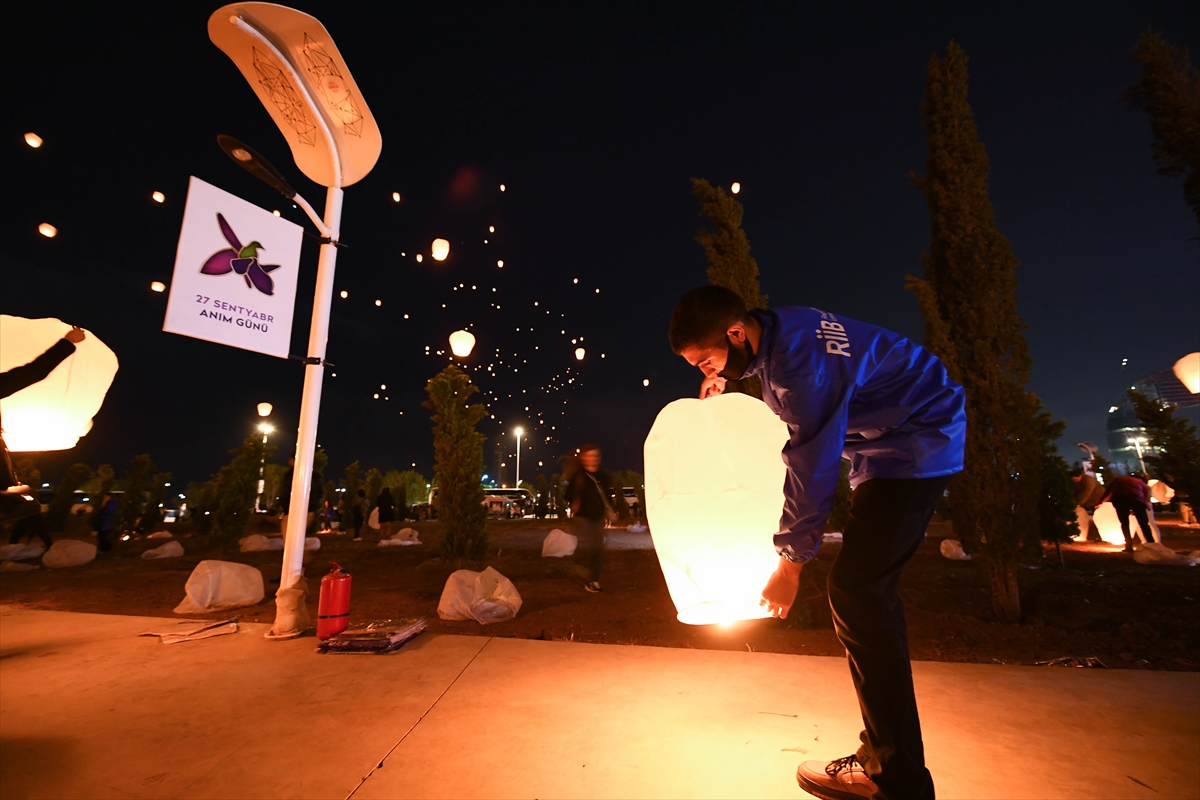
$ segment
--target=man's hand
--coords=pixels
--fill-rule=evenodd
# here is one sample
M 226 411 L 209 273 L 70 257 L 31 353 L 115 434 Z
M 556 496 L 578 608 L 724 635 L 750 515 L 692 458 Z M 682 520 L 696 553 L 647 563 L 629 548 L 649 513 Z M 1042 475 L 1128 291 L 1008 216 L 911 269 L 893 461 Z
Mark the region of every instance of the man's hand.
M 706 377 L 702 382 L 700 390 L 700 399 L 705 399 L 709 397 L 718 395 L 723 393 L 726 385 L 726 379 L 718 375 L 715 375 L 710 377 Z
M 789 561 L 781 556 L 779 565 L 763 589 L 760 601 L 760 605 L 767 607 L 772 617 L 785 619 L 797 596 L 803 564 Z
M 85 339 L 85 333 L 80 327 L 72 327 L 72 329 L 65 334 L 64 338 L 73 343 L 77 344 Z

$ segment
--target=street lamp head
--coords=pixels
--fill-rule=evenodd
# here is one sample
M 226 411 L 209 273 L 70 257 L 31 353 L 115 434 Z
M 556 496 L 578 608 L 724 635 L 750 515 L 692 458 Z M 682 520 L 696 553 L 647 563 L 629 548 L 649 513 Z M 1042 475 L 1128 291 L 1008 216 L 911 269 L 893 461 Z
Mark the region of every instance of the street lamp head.
M 218 143 L 224 152 L 236 163 L 248 172 L 263 181 L 289 199 L 293 199 L 297 193 L 277 169 L 253 149 L 228 135 L 220 134 L 217 138 Z
M 258 426 L 258 429 L 262 432 L 268 434 L 274 431 L 273 426 L 267 423 L 263 423 Z
M 523 434 L 523 430 L 520 426 L 515 429 L 515 434 L 518 438 L 522 436 Z

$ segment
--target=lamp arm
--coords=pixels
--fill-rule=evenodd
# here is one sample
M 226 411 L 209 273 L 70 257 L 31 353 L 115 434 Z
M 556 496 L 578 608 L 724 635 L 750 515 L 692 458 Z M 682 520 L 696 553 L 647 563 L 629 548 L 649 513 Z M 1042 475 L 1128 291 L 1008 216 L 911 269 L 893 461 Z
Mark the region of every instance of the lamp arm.
M 310 94 L 307 87 L 296 72 L 292 64 L 265 35 L 238 15 L 230 16 L 230 22 L 257 40 L 276 57 L 314 113 L 318 125 L 327 142 L 333 163 L 335 183 L 336 187 L 341 188 L 342 174 L 339 152 L 333 138 L 324 114 Z M 306 211 L 312 217 L 316 218 L 311 208 L 305 203 Z M 321 227 L 323 235 L 331 235 L 322 223 Z
M 324 237 L 332 237 L 331 231 L 309 203 L 298 193 L 291 198 L 300 208 L 302 208 Z

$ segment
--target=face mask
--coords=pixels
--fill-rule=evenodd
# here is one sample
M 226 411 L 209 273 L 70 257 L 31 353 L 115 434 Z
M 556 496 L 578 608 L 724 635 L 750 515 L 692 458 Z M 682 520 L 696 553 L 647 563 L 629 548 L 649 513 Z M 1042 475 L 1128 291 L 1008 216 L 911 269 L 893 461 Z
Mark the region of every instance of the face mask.
M 742 378 L 746 370 L 755 357 L 754 353 L 751 349 L 748 342 L 741 346 L 735 345 L 726 334 L 727 348 L 727 358 L 725 367 L 719 374 L 728 380 L 738 380 Z

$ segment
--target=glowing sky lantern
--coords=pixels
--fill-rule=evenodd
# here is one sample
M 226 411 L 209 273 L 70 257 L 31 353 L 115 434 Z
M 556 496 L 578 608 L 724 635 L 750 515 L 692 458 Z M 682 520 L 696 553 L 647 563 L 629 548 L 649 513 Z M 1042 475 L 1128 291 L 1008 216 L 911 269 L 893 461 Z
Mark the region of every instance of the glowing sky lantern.
M 53 238 L 57 235 L 57 231 L 56 227 L 48 223 L 41 223 L 38 227 L 38 232 L 46 238 Z
M 401 202 L 401 196 L 399 192 L 392 192 L 392 199 L 395 204 Z
M 118 360 L 112 351 L 89 331 L 85 339 L 76 345 L 76 352 L 59 365 L 47 378 L 0 401 L 0 415 L 3 419 L 5 440 L 10 450 L 16 452 L 62 450 L 74 447 L 80 437 L 90 429 L 92 418 L 98 411 L 118 369 Z M 0 372 L 29 363 L 59 340 L 70 330 L 70 326 L 56 319 L 28 319 L 0 314 Z
M 650 383 L 648 379 L 643 379 L 642 384 L 644 387 L 648 387 Z
M 579 347 L 574 352 L 575 358 L 579 361 L 583 360 L 586 354 L 585 348 Z
M 161 204 L 165 202 L 165 195 L 160 191 L 154 191 L 151 196 L 153 201 L 157 203 Z
M 40 148 L 43 143 L 42 138 L 35 133 L 29 132 L 24 135 L 24 140 L 28 146 L 34 149 Z
M 256 409 L 259 416 L 266 417 L 270 415 L 273 409 L 272 403 L 263 402 L 256 405 Z
M 1200 352 L 1194 352 L 1185 356 L 1175 363 L 1173 370 L 1174 374 L 1192 394 L 1200 393 Z
M 460 358 L 465 358 L 471 354 L 476 340 L 474 335 L 462 329 L 451 334 L 449 338 L 450 346 L 454 355 Z
M 419 263 L 423 261 L 423 255 L 419 253 L 415 255 L 415 260 Z
M 340 293 L 340 297 L 343 299 L 347 299 L 348 297 L 348 291 L 344 290 L 343 289 Z
M 432 257 L 437 261 L 443 261 L 448 257 L 450 249 L 450 243 L 444 239 L 438 238 L 433 241 L 431 251 Z
M 160 281 L 153 281 L 150 286 L 150 287 L 153 292 L 160 293 L 164 292 L 166 287 L 164 283 Z
M 740 182 L 735 182 L 731 184 L 730 190 L 732 194 L 738 194 L 741 190 L 741 186 Z
M 497 263 L 497 267 L 499 268 L 503 268 L 504 266 L 504 261 L 502 260 L 498 260 Z
M 779 562 L 772 539 L 777 530 L 783 504 L 785 467 L 779 454 L 788 437 L 786 425 L 761 402 L 742 394 L 731 393 L 703 400 L 681 398 L 661 410 L 644 445 L 646 509 L 655 549 L 680 621 L 689 624 L 725 623 L 770 616 L 759 603 L 761 592 Z

